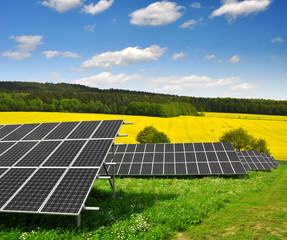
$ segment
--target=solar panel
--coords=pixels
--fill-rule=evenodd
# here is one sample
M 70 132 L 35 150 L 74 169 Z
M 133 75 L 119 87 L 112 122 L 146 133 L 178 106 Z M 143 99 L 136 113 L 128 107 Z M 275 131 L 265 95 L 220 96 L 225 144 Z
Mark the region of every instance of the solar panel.
M 59 141 L 44 141 L 40 142 L 26 155 L 15 165 L 18 166 L 32 166 L 36 167 L 40 166 L 43 162 L 56 148 L 61 142 Z
M 14 142 L 0 142 L 0 155 L 1 155 L 8 149 L 13 145 L 16 143 Z
M 123 123 L 123 120 L 112 120 L 108 121 L 102 121 L 102 123 L 92 137 L 93 138 L 115 138 L 119 130 L 119 129 Z
M 78 215 L 79 214 L 92 186 L 95 179 L 99 170 L 100 169 L 89 169 L 82 168 L 78 169 L 69 169 L 60 183 L 56 188 L 47 201 L 40 210 L 40 212 L 45 213 L 70 214 Z
M 84 203 L 104 161 L 123 122 L 123 120 L 107 121 L 70 122 L 54 123 L 31 124 L 13 125 L 6 125 L 0 128 L 0 211 L 7 212 L 20 212 L 43 213 L 78 215 L 82 208 Z
M 43 166 L 49 167 L 54 166 L 58 167 L 60 166 L 64 167 L 68 167 L 77 155 L 82 148 L 86 142 L 85 140 L 66 140 L 68 141 L 64 141 L 48 159 L 44 164 Z
M 11 166 L 14 164 L 24 156 L 32 147 L 36 145 L 37 142 L 18 142 L 17 144 L 13 145 L 10 149 L 3 153 L 0 157 L 0 166 Z
M 86 145 L 84 149 L 83 149 L 73 165 L 74 166 L 101 166 L 101 165 L 110 149 L 113 142 L 112 138 L 109 140 L 90 140 Z
M 81 122 L 79 126 L 73 131 L 71 135 L 69 135 L 68 139 L 82 139 L 89 138 L 100 123 L 100 121 L 93 121 L 91 122 Z
M 115 162 L 119 164 L 117 175 L 204 175 L 235 174 L 246 174 L 245 168 L 244 168 L 231 143 L 181 143 L 169 144 L 136 144 L 119 145 L 115 153 Z M 112 161 L 112 154 L 110 153 L 106 160 Z
M 0 179 L 0 190 L 1 188 L 0 195 L 0 209 L 2 210 L 3 205 L 9 200 L 9 198 L 13 196 L 13 195 L 28 178 L 36 169 L 34 168 L 13 168 L 15 169 L 11 169 L 3 175 Z
M 243 165 L 246 170 L 269 170 L 272 168 L 272 164 L 268 161 L 266 157 L 262 156 L 258 151 L 239 151 L 237 152 L 236 152 L 238 157 L 239 157 Z
M 22 140 L 40 140 L 42 139 L 54 129 L 60 123 L 42 123 L 42 124 L 29 134 Z
M 261 155 L 264 157 L 265 157 L 266 160 L 269 161 L 272 166 L 276 168 L 277 167 L 279 167 L 279 163 L 273 158 L 275 157 L 273 157 L 268 154 L 265 153 Z
M 22 125 L 7 125 L 3 127 L 0 129 L 0 139 L 3 139 L 6 135 L 10 134 Z
M 62 122 L 51 132 L 44 138 L 47 139 L 65 139 L 68 135 L 72 133 L 76 126 L 80 124 L 80 122 Z
M 9 134 L 4 138 L 1 140 L 6 141 L 14 141 L 21 140 L 23 138 L 30 132 L 38 126 L 40 125 L 38 124 L 24 124 L 18 128 L 14 131 Z
M 4 208 L 3 210 L 12 211 L 16 211 L 27 212 L 32 211 L 37 212 L 59 179 L 62 175 L 66 169 L 60 169 L 54 168 L 50 169 L 40 168 L 25 185 L 12 199 Z

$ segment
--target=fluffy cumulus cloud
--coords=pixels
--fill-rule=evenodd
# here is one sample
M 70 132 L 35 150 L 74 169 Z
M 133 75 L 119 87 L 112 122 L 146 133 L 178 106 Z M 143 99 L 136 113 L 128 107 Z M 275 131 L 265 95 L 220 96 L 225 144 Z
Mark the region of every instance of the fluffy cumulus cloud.
M 230 86 L 227 92 L 225 93 L 228 94 L 230 96 L 238 97 L 249 96 L 251 92 L 259 88 L 260 88 L 260 86 L 259 84 L 249 83 L 241 83 L 241 84 Z
M 82 12 L 93 15 L 97 14 L 106 10 L 111 7 L 114 1 L 115 0 L 101 0 L 96 3 L 97 4 L 92 3 L 88 5 L 84 4 L 85 0 L 48 0 L 41 2 L 42 5 L 48 7 L 61 13 L 71 10 L 81 7 L 81 12 Z
M 241 61 L 241 57 L 238 55 L 236 55 L 232 57 L 228 60 L 228 62 L 233 63 L 239 63 Z
M 283 43 L 284 42 L 283 38 L 279 37 L 273 39 L 272 38 L 271 43 Z
M 234 0 L 222 0 L 222 6 L 211 13 L 210 18 L 218 17 L 224 15 L 225 15 L 229 22 L 230 21 L 234 20 L 239 16 L 246 16 L 253 13 L 256 13 L 267 10 L 268 6 L 272 3 L 272 0 L 246 0 L 242 1 Z
M 115 0 L 101 0 L 96 4 L 94 4 L 92 3 L 88 5 L 83 5 L 82 12 L 87 13 L 93 15 L 97 14 L 106 10 L 111 7 L 114 1 Z
M 185 8 L 182 6 L 177 5 L 175 2 L 164 1 L 160 2 L 156 2 L 151 4 L 145 8 L 140 9 L 135 11 L 129 15 L 131 17 L 130 22 L 131 24 L 143 26 L 145 25 L 156 26 L 166 25 L 170 23 L 174 22 L 180 18 L 183 14 L 184 13 L 180 11 Z
M 181 51 L 182 52 L 176 53 L 174 54 L 172 58 L 174 60 L 178 60 L 184 58 L 186 55 L 186 53 L 185 53 Z
M 2 57 L 3 56 L 9 57 L 15 60 L 19 60 L 27 58 L 31 56 L 31 54 L 30 52 L 36 49 L 39 45 L 43 44 L 42 39 L 43 37 L 39 35 L 23 35 L 21 36 L 12 36 L 8 39 L 12 39 L 16 42 L 20 44 L 15 47 L 19 50 L 17 51 L 9 51 L 11 50 L 2 53 Z
M 101 88 L 112 87 L 120 86 L 125 83 L 132 80 L 133 81 L 137 81 L 142 79 L 142 77 L 136 74 L 132 75 L 120 74 L 115 75 L 109 72 L 102 72 L 101 74 L 95 75 L 89 77 L 81 78 L 72 82 L 72 83 L 77 84 L 79 84 L 91 87 L 97 87 Z
M 208 60 L 212 60 L 216 58 L 216 55 L 212 55 L 209 54 L 205 55 L 205 59 Z
M 61 13 L 64 12 L 77 8 L 82 5 L 83 1 L 81 0 L 47 0 L 49 1 L 44 1 L 43 0 L 42 5 L 48 7 L 57 11 Z
M 51 59 L 49 58 L 53 58 L 57 56 L 61 56 L 65 58 L 77 58 L 81 57 L 77 54 L 72 52 L 66 51 L 67 52 L 53 51 L 43 51 L 42 53 L 44 54 L 46 58 Z
M 107 52 L 97 55 L 94 56 L 90 59 L 82 63 L 81 67 L 84 68 L 109 68 L 113 66 L 124 66 L 132 64 L 138 62 L 146 62 L 157 61 L 165 52 L 167 48 L 161 48 L 161 47 L 157 45 L 153 45 L 144 49 L 140 49 L 139 47 L 129 47 L 124 49 L 120 51 L 111 52 Z

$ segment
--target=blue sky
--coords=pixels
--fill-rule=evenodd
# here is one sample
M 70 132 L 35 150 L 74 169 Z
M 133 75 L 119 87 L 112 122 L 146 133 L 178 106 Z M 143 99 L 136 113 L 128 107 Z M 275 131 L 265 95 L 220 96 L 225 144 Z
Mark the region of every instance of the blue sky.
M 0 2 L 0 81 L 24 81 L 76 83 L 99 88 L 114 88 L 203 97 L 221 97 L 260 98 L 286 100 L 287 78 L 287 19 L 286 14 L 287 0 L 184 0 L 178 1 L 104 0 L 10 0 Z

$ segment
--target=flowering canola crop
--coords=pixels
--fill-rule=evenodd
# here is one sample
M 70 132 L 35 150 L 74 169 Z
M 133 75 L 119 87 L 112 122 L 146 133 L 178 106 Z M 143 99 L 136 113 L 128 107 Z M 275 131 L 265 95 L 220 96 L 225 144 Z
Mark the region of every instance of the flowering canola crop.
M 224 132 L 237 127 L 242 127 L 248 131 L 252 135 L 257 138 L 261 137 L 266 140 L 273 156 L 278 160 L 287 160 L 287 116 L 279 116 L 244 114 L 218 113 L 206 113 L 205 117 L 188 116 L 184 116 L 169 118 L 150 117 L 125 115 L 97 114 L 80 113 L 38 112 L 0 112 L 0 125 L 6 124 L 27 123 L 53 122 L 72 121 L 85 121 L 102 120 L 123 119 L 127 122 L 133 122 L 133 125 L 123 125 L 120 131 L 121 134 L 128 134 L 128 137 L 120 137 L 116 139 L 116 143 L 136 143 L 136 134 L 146 126 L 152 125 L 160 131 L 165 132 L 172 142 L 217 142 Z

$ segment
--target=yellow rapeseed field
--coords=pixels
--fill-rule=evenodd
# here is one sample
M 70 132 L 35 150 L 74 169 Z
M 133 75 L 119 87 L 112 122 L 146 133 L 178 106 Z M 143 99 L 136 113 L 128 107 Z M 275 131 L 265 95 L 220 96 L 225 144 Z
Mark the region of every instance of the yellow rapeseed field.
M 287 160 L 287 116 L 272 116 L 264 115 L 242 114 L 220 113 L 206 113 L 205 117 L 184 116 L 169 118 L 150 117 L 123 115 L 93 114 L 81 113 L 58 113 L 36 112 L 0 112 L 0 124 L 32 123 L 47 122 L 78 121 L 103 120 L 116 119 L 123 119 L 127 122 L 133 122 L 133 125 L 124 125 L 121 129 L 120 133 L 130 135 L 126 137 L 116 139 L 116 143 L 136 143 L 135 139 L 138 132 L 146 126 L 152 125 L 160 131 L 164 131 L 173 142 L 216 142 L 224 132 L 233 128 L 242 127 L 255 137 L 261 137 L 266 140 L 271 150 L 271 154 L 278 160 Z

